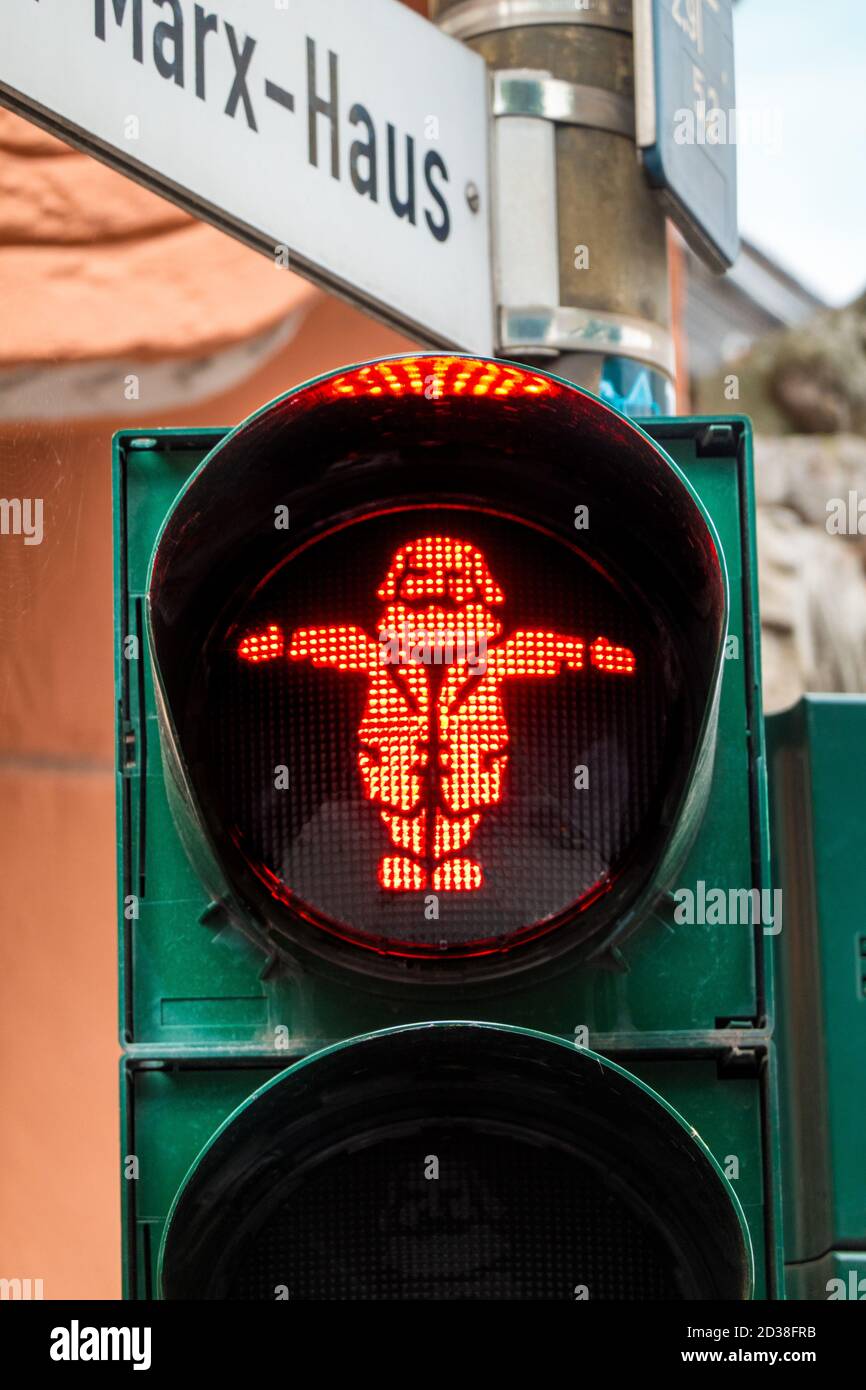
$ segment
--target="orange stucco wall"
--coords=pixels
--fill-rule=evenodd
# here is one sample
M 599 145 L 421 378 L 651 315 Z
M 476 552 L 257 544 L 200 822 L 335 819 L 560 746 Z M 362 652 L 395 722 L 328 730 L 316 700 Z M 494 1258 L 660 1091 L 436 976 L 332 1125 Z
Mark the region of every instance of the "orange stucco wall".
M 112 556 L 110 437 L 117 423 L 136 424 L 127 419 L 89 424 L 10 425 L 0 428 L 1 494 L 44 497 L 44 538 L 40 547 L 25 547 L 20 537 L 0 537 L 0 1108 L 3 1130 L 0 1142 L 0 1275 L 44 1279 L 45 1297 L 115 1297 L 119 1292 L 119 1186 L 117 1097 Z M 142 408 L 140 424 L 232 424 L 299 380 L 348 361 L 402 349 L 406 340 L 323 295 L 297 339 L 240 388 L 205 404 L 153 418 Z
M 0 426 L 0 496 L 44 498 L 44 538 L 39 546 L 25 546 L 21 536 L 0 536 L 0 1253 L 0 1277 L 43 1279 L 45 1298 L 114 1298 L 120 1293 L 118 1091 L 117 1071 L 112 572 L 110 437 L 118 425 L 233 424 L 288 386 L 335 365 L 407 347 L 406 340 L 270 264 L 4 113 L 0 113 L 0 373 L 39 371 L 39 390 L 51 394 L 52 373 L 70 362 L 104 363 L 122 384 L 126 362 L 216 354 L 299 311 L 305 316 L 293 339 L 236 387 L 215 398 L 171 410 L 149 406 L 144 394 L 135 408 L 94 420 L 8 418 Z M 6 391 L 7 417 L 14 417 L 14 380 Z

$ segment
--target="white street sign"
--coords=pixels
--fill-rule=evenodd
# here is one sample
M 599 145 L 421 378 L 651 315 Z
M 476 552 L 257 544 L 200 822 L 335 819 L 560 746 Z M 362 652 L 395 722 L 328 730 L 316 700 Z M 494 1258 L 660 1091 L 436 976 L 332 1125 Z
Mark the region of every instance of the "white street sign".
M 494 345 L 489 208 L 487 75 L 482 59 L 394 0 L 25 0 L 0 0 L 0 100 L 269 255 L 433 345 L 489 353 Z

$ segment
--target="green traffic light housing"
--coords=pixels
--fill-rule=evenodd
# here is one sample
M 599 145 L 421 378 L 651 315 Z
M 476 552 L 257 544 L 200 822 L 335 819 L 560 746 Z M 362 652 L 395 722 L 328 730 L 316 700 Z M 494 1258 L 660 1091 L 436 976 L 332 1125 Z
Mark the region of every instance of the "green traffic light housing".
M 320 1275 L 328 1296 L 362 1295 L 509 1296 L 502 1270 L 511 1265 L 517 1297 L 770 1297 L 782 1285 L 771 959 L 760 923 L 725 928 L 677 921 L 673 892 L 702 882 L 733 893 L 769 885 L 748 423 L 738 420 L 654 419 L 641 428 L 592 396 L 544 372 L 473 358 L 420 355 L 349 367 L 289 392 L 236 429 L 124 431 L 116 440 L 119 860 L 125 1153 L 136 1155 L 141 1181 L 125 1185 L 126 1278 L 129 1297 L 308 1297 Z M 387 1235 L 385 1257 L 336 1199 L 342 1172 L 352 1211 L 375 1212 Z M 499 1216 L 530 1188 L 538 1193 L 509 1231 Z M 478 1197 L 480 1220 L 460 1218 Z

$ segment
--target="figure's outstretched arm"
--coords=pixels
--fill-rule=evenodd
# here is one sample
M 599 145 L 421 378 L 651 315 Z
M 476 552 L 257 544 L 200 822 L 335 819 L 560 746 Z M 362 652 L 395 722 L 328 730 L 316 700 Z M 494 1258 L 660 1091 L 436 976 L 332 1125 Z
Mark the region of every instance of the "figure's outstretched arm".
M 597 637 L 589 647 L 582 639 L 546 632 L 517 632 L 494 650 L 500 679 L 515 677 L 552 677 L 558 675 L 563 666 L 574 671 L 582 670 L 587 663 L 587 656 L 593 667 L 609 673 L 632 674 L 636 666 L 634 654 L 627 647 L 617 646 L 602 636 Z
M 271 624 L 266 628 L 249 634 L 238 644 L 238 656 L 244 660 L 257 664 L 286 656 L 295 661 L 308 660 L 317 666 L 329 666 L 344 670 L 370 671 L 376 664 L 378 655 L 377 645 L 359 628 L 347 627 L 299 629 L 294 632 L 287 653 L 284 632 L 277 624 Z
M 585 663 L 586 644 L 580 639 L 563 636 L 550 632 L 515 632 L 504 643 L 493 649 L 500 677 L 506 679 L 514 677 L 555 677 L 564 665 L 573 670 L 581 670 Z
M 249 634 L 242 639 L 237 648 L 238 656 L 243 660 L 256 664 L 273 660 L 283 656 L 285 652 L 285 639 L 282 629 L 276 624 L 271 624 L 266 628 Z
M 606 673 L 617 674 L 633 674 L 636 669 L 636 660 L 633 652 L 626 647 L 613 644 L 606 638 L 602 636 L 597 636 L 590 649 L 592 665 Z
M 296 661 L 309 660 L 315 666 L 326 666 L 348 671 L 370 672 L 377 666 L 379 652 L 377 644 L 361 629 L 349 625 L 323 628 L 299 629 L 293 633 L 289 650 L 289 658 Z

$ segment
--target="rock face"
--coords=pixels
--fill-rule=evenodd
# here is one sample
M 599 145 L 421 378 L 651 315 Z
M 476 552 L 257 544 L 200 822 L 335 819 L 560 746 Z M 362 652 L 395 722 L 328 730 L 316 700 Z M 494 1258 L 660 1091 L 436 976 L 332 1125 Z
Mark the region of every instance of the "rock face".
M 765 707 L 770 711 L 790 705 L 805 691 L 866 692 L 866 293 L 845 308 L 821 313 L 805 326 L 771 334 L 720 373 L 697 384 L 693 407 L 702 413 L 733 412 L 749 414 L 757 431 L 755 459 Z
M 813 434 L 834 434 L 838 432 L 866 433 L 866 294 L 845 309 L 817 316 L 807 328 L 787 334 L 758 348 L 767 354 L 767 391 L 795 432 Z
M 741 411 L 750 415 L 758 432 L 772 434 L 807 434 L 866 433 L 866 293 L 844 308 L 820 313 L 804 326 L 769 334 L 743 356 L 735 360 L 718 373 L 696 384 L 695 408 L 703 413 Z
M 788 706 L 805 691 L 866 692 L 866 437 L 846 435 L 757 438 L 755 463 L 758 510 L 759 577 L 763 650 L 764 702 L 768 712 Z M 858 517 L 858 502 L 863 502 L 863 517 Z

